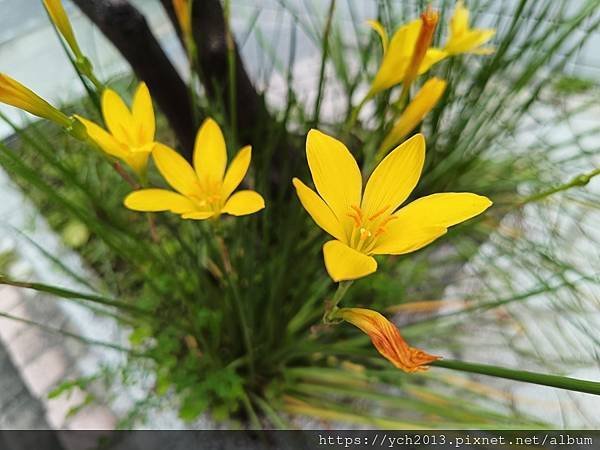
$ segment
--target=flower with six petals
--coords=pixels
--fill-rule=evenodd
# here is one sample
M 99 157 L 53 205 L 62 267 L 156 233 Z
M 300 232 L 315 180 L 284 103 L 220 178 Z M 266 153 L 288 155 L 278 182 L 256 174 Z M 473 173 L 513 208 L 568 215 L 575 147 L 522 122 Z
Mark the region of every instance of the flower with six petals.
M 194 168 L 176 151 L 158 143 L 152 153 L 154 161 L 160 173 L 176 192 L 163 189 L 144 189 L 133 192 L 127 196 L 124 202 L 127 207 L 133 210 L 150 212 L 169 211 L 180 215 L 184 219 L 192 219 L 201 220 L 218 217 L 224 213 L 236 216 L 252 214 L 264 208 L 265 204 L 261 195 L 251 190 L 243 190 L 233 193 L 245 176 L 251 162 L 251 147 L 247 146 L 241 149 L 227 169 L 227 153 L 224 137 L 217 123 L 211 119 L 206 119 L 197 135 L 194 151 Z
M 146 170 L 148 158 L 155 145 L 154 139 L 155 133 L 155 119 L 151 96 L 145 83 L 140 83 L 134 96 L 131 111 L 115 91 L 106 88 L 102 96 L 102 112 L 108 131 L 91 121 L 79 116 L 75 116 L 85 127 L 88 135 L 104 152 L 125 162 L 139 175 L 143 175 Z
M 413 252 L 427 245 L 447 232 L 447 227 L 460 223 L 485 211 L 493 203 L 485 197 L 470 193 L 438 193 L 415 200 L 403 208 L 397 209 L 408 197 L 415 187 L 420 177 L 425 157 L 425 140 L 421 134 L 417 134 L 390 152 L 375 169 L 369 179 L 363 193 L 361 172 L 354 157 L 341 142 L 313 128 L 308 134 L 306 145 L 307 159 L 314 183 L 318 194 L 294 177 L 293 182 L 301 203 L 318 225 L 336 239 L 324 243 L 323 250 L 326 269 L 334 281 L 352 280 L 366 276 L 376 271 L 377 263 L 373 256 L 386 254 L 397 255 Z
M 469 11 L 464 5 L 463 1 L 458 1 L 455 8 L 453 15 L 450 20 L 449 28 L 450 32 L 449 37 L 444 49 L 449 55 L 454 55 L 462 53 L 489 54 L 495 50 L 490 47 L 481 47 L 495 35 L 495 29 L 486 29 L 470 28 L 469 23 Z
M 423 371 L 427 369 L 427 364 L 439 359 L 439 357 L 431 355 L 421 350 L 409 346 L 402 337 L 397 327 L 378 312 L 372 310 L 361 308 L 343 308 L 336 312 L 336 316 L 354 325 L 370 337 L 373 344 L 380 354 L 390 361 L 395 367 L 406 372 L 412 372 Z

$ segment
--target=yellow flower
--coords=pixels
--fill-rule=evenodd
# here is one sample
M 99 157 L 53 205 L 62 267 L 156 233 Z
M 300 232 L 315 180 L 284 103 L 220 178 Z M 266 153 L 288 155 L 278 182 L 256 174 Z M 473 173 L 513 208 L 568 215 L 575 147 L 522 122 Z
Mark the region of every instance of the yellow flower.
M 443 49 L 450 55 L 454 55 L 462 53 L 489 54 L 495 50 L 490 47 L 481 47 L 495 35 L 495 29 L 473 29 L 469 27 L 469 10 L 464 6 L 463 1 L 458 1 L 456 5 L 454 13 L 449 23 L 450 35 L 448 41 Z
M 71 49 L 77 58 L 82 58 L 82 53 L 76 39 L 70 22 L 62 4 L 61 0 L 43 0 L 43 3 L 52 21 Z
M 390 361 L 395 367 L 406 372 L 414 372 L 427 370 L 427 364 L 440 359 L 440 357 L 431 355 L 421 350 L 409 346 L 402 337 L 397 327 L 378 312 L 372 310 L 360 308 L 342 308 L 335 315 L 357 327 L 371 338 L 373 344 L 380 354 Z
M 143 174 L 146 170 L 148 158 L 155 144 L 154 140 L 155 132 L 155 119 L 152 101 L 146 83 L 140 83 L 134 96 L 131 111 L 115 91 L 108 89 L 104 91 L 102 97 L 102 112 L 108 131 L 93 122 L 81 117 L 75 116 L 84 125 L 89 136 L 104 152 L 125 162 L 138 174 Z
M 164 178 L 177 192 L 161 189 L 143 189 L 129 194 L 124 201 L 126 207 L 138 211 L 169 211 L 180 214 L 182 218 L 200 220 L 217 217 L 223 213 L 240 216 L 254 213 L 264 208 L 265 204 L 261 195 L 251 190 L 241 190 L 232 195 L 245 176 L 251 162 L 251 147 L 247 146 L 241 149 L 227 169 L 227 153 L 223 135 L 217 123 L 211 119 L 206 119 L 197 134 L 194 152 L 194 168 L 178 153 L 166 146 L 158 143 L 152 153 L 156 166 Z
M 191 35 L 192 31 L 191 12 L 191 2 L 188 0 L 172 0 L 173 7 L 183 36 L 188 40 Z
M 394 34 L 390 42 L 382 25 L 376 21 L 368 22 L 379 35 L 381 39 L 384 53 L 381 65 L 372 83 L 368 97 L 404 81 L 411 66 L 415 66 L 415 75 L 424 73 L 434 64 L 446 57 L 446 52 L 436 48 L 428 48 L 431 41 L 431 36 L 427 39 L 428 32 L 422 33 L 424 19 L 417 19 L 400 27 Z M 431 28 L 432 21 L 425 22 L 427 30 Z
M 0 102 L 13 106 L 28 112 L 34 115 L 54 122 L 69 129 L 72 125 L 72 121 L 63 113 L 55 108 L 32 91 L 4 73 L 0 73 Z
M 445 80 L 434 77 L 425 82 L 421 88 L 397 120 L 379 148 L 378 155 L 378 159 L 382 158 L 387 150 L 401 142 L 403 138 L 419 124 L 424 118 L 437 104 L 444 92 L 447 84 Z
M 398 210 L 399 206 L 407 199 L 419 180 L 425 157 L 425 143 L 423 135 L 417 134 L 393 150 L 375 169 L 369 179 L 363 193 L 361 173 L 356 161 L 347 148 L 341 142 L 317 130 L 311 130 L 308 134 L 306 148 L 308 163 L 318 194 L 295 177 L 293 182 L 301 203 L 318 225 L 335 238 L 323 245 L 325 265 L 329 274 L 334 281 L 353 280 L 377 271 L 377 263 L 372 255 L 390 254 L 395 255 L 404 254 L 418 250 L 446 233 L 448 227 L 457 224 L 481 213 L 492 204 L 488 198 L 469 193 L 438 193 L 418 199 Z

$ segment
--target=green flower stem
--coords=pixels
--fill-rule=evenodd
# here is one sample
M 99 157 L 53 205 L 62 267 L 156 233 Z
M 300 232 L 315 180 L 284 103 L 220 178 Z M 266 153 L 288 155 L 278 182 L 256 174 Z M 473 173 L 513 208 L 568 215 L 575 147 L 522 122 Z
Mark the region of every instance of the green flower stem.
M 113 349 L 130 355 L 136 357 L 149 358 L 149 356 L 121 346 L 113 343 L 86 338 L 86 337 L 70 332 L 66 330 L 47 326 L 42 323 L 0 312 L 0 317 L 18 322 L 35 327 L 47 333 L 64 336 L 84 343 L 91 346 L 95 346 Z
M 325 79 L 325 73 L 326 65 L 329 54 L 329 37 L 331 30 L 332 21 L 335 9 L 336 0 L 330 0 L 329 8 L 322 40 L 323 45 L 322 48 L 322 55 L 316 101 L 315 102 L 313 116 L 312 127 L 318 126 L 319 121 L 320 111 L 322 100 L 323 90 Z
M 351 130 L 354 126 L 357 121 L 359 114 L 363 107 L 371 97 L 370 91 L 361 101 L 357 106 L 353 108 L 350 116 L 344 127 L 343 134 L 345 135 L 349 135 Z
M 290 424 L 281 418 L 275 408 L 270 405 L 268 401 L 254 394 L 250 394 L 251 398 L 256 405 L 260 408 L 264 415 L 275 427 L 277 429 L 285 430 L 290 428 Z
M 338 305 L 352 284 L 352 281 L 341 281 L 338 286 L 333 298 L 327 305 L 323 317 L 323 323 L 329 324 L 339 322 L 339 319 L 335 316 L 337 311 L 339 310 Z
M 246 313 L 236 284 L 235 277 L 228 250 L 224 241 L 220 233 L 220 224 L 216 221 L 211 221 L 211 234 L 213 247 L 216 249 L 220 256 L 223 267 L 224 278 L 232 294 L 234 306 L 239 317 L 244 345 L 248 356 L 248 364 L 251 378 L 254 378 L 255 373 L 254 362 L 254 354 L 251 336 L 251 331 L 247 321 Z
M 189 79 L 188 88 L 190 95 L 192 110 L 194 124 L 198 126 L 200 119 L 200 101 L 195 87 L 197 78 L 200 73 L 200 68 L 198 60 L 197 50 L 194 39 L 187 35 L 184 39 L 189 63 Z
M 151 316 L 153 312 L 139 308 L 134 305 L 125 302 L 104 297 L 94 294 L 83 293 L 70 290 L 45 284 L 33 282 L 29 282 L 14 280 L 0 274 L 0 285 L 5 285 L 32 290 L 45 293 L 68 300 L 80 300 L 87 301 L 105 306 L 113 307 L 134 314 L 145 316 Z
M 441 367 L 453 370 L 480 374 L 540 385 L 549 386 L 561 389 L 592 394 L 596 395 L 600 395 L 600 382 L 589 381 L 560 376 L 506 368 L 491 365 L 472 363 L 454 360 L 440 360 L 430 363 L 431 366 Z
M 246 391 L 242 391 L 241 395 L 241 399 L 251 424 L 252 429 L 259 430 L 263 428 L 250 399 Z
M 91 63 L 86 57 L 82 55 L 77 55 L 74 61 L 75 66 L 79 73 L 86 77 L 93 85 L 99 95 L 104 91 L 105 87 L 103 83 L 97 78 L 93 70 L 93 67 Z
M 229 93 L 230 124 L 232 132 L 234 135 L 234 142 L 237 142 L 237 107 L 236 96 L 237 92 L 236 65 L 236 56 L 234 40 L 231 30 L 231 25 L 230 21 L 231 17 L 231 0 L 225 0 L 224 5 L 225 31 L 225 35 L 227 50 L 228 81 Z
M 396 112 L 403 111 L 401 110 L 405 109 L 409 102 L 410 93 L 410 89 L 411 83 L 404 83 L 401 92 L 400 96 L 393 105 L 394 108 Z
M 526 204 L 539 201 L 554 194 L 568 190 L 575 187 L 581 187 L 585 186 L 596 176 L 600 175 L 600 167 L 594 170 L 585 174 L 578 175 L 569 182 L 534 195 L 527 197 L 519 202 L 518 202 L 517 206 L 522 206 Z

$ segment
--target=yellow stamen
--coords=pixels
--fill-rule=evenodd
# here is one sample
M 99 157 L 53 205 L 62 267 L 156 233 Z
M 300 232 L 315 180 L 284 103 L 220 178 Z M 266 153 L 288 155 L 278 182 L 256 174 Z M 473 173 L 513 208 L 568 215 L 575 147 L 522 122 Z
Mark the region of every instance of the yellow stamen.
M 370 221 L 372 221 L 382 214 L 387 210 L 389 206 L 385 205 L 387 206 L 384 207 L 380 210 L 371 216 L 369 218 Z

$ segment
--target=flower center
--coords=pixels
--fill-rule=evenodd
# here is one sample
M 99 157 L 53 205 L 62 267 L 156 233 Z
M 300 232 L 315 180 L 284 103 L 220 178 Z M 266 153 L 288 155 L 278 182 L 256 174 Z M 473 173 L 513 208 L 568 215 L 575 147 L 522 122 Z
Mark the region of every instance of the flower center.
M 188 197 L 195 202 L 198 207 L 203 210 L 208 210 L 217 212 L 221 210 L 223 205 L 221 192 L 222 188 L 222 184 L 220 181 L 204 180 L 204 182 L 198 182 L 196 191 L 189 194 Z
M 349 243 L 352 248 L 363 253 L 368 254 L 372 251 L 376 243 L 378 237 L 385 233 L 385 226 L 396 217 L 384 213 L 389 209 L 387 205 L 374 214 L 367 217 L 359 206 L 352 205 L 350 211 L 346 214 L 353 219 L 353 228 L 350 236 Z

